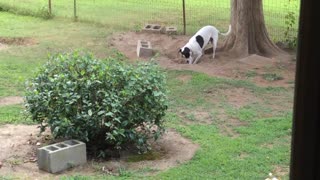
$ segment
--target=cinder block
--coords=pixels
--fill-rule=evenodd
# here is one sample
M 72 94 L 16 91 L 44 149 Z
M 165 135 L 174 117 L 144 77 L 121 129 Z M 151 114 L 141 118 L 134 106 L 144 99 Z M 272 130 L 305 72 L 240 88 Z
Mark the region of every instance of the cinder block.
M 153 52 L 151 44 L 149 41 L 139 40 L 138 39 L 137 50 L 137 56 L 140 57 L 151 57 L 153 54 Z
M 170 27 L 166 27 L 165 30 L 166 34 L 177 34 L 177 28 L 172 26 Z
M 163 33 L 163 31 L 164 27 L 158 24 L 146 24 L 142 30 L 144 32 L 152 33 L 156 33 L 158 34 Z
M 80 141 L 76 140 L 68 140 L 62 142 L 42 147 L 37 149 L 37 160 L 39 169 L 52 173 L 55 173 L 60 172 L 69 168 L 83 164 L 87 163 L 86 150 L 86 144 Z

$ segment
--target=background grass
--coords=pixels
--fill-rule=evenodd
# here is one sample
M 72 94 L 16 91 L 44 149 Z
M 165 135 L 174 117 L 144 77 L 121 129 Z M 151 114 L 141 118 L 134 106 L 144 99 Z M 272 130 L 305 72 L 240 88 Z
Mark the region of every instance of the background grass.
M 178 26 L 179 31 L 182 32 L 183 28 L 182 5 L 182 1 L 162 0 L 120 0 L 116 1 L 110 0 L 77 0 L 77 16 L 80 21 L 101 24 L 124 29 L 132 28 L 141 29 L 142 24 L 147 23 L 159 23 L 165 25 L 174 25 Z M 192 34 L 202 26 L 209 24 L 214 24 L 221 32 L 226 31 L 230 22 L 230 0 L 186 0 L 186 11 L 187 33 Z M 290 12 L 295 12 L 294 17 L 298 20 L 299 5 L 299 1 L 295 0 L 263 0 L 264 11 L 267 28 L 272 38 L 275 42 L 280 41 L 284 41 L 284 33 L 287 28 L 285 24 L 286 19 L 285 16 Z M 18 0 L 0 0 L 0 7 L 19 14 L 31 14 L 39 15 L 41 11 L 46 10 L 48 1 L 46 0 L 26 0 L 22 1 Z M 57 0 L 52 1 L 52 12 L 56 17 L 73 18 L 73 1 Z M 297 36 L 297 23 L 289 30 L 289 37 L 293 38 Z
M 25 108 L 21 105 L 11 105 L 9 106 L 0 106 L 0 126 L 4 124 L 34 124 L 31 119 L 26 118 L 23 113 L 24 109 Z
M 33 39 L 34 44 L 25 46 L 26 45 L 13 45 L 6 49 L 0 50 L 0 96 L 17 95 L 22 95 L 24 88 L 24 83 L 29 75 L 33 74 L 38 66 L 42 64 L 46 61 L 48 54 L 52 53 L 70 51 L 73 49 L 85 49 L 91 51 L 98 57 L 105 57 L 108 55 L 112 55 L 113 51 L 112 49 L 108 48 L 107 39 L 107 34 L 109 35 L 116 30 L 112 28 L 107 28 L 95 25 L 89 25 L 85 23 L 78 23 L 61 18 L 51 21 L 25 16 L 18 16 L 4 12 L 0 12 L 0 25 L 1 23 L 0 37 L 12 38 L 17 37 L 24 37 Z
M 97 176 L 73 175 L 62 179 L 99 179 L 103 178 L 114 179 L 135 179 L 139 178 L 154 179 L 265 179 L 270 171 L 282 179 L 288 179 L 288 172 L 290 152 L 290 141 L 292 112 L 293 88 L 286 88 L 260 87 L 248 81 L 233 80 L 221 78 L 210 77 L 204 74 L 187 71 L 168 71 L 169 107 L 166 117 L 167 126 L 175 129 L 184 136 L 189 138 L 200 145 L 200 149 L 192 160 L 180 166 L 158 174 L 154 177 L 147 177 L 146 173 L 156 171 L 155 167 L 134 171 L 119 168 L 120 176 L 108 176 L 97 170 Z M 27 37 L 33 39 L 35 43 L 27 46 L 12 45 L 8 48 L 0 51 L 0 97 L 17 95 L 22 96 L 24 92 L 24 82 L 33 75 L 37 68 L 45 63 L 49 53 L 79 49 L 90 51 L 100 58 L 114 56 L 123 59 L 123 55 L 111 48 L 108 43 L 108 38 L 115 32 L 137 29 L 136 23 L 144 23 L 146 18 L 137 12 L 147 9 L 147 12 L 166 12 L 167 7 L 160 6 L 159 9 L 148 9 L 155 0 L 140 6 L 141 1 L 117 1 L 111 4 L 107 1 L 98 0 L 86 1 L 79 1 L 79 22 L 74 22 L 65 1 L 56 0 L 54 6 L 55 18 L 49 20 L 28 16 L 21 16 L 6 12 L 0 12 L 0 37 Z M 23 106 L 19 105 L 0 107 L 0 124 L 17 123 L 32 123 L 29 119 L 25 120 L 21 113 Z M 45 1 L 26 0 L 22 1 L 7 0 L 7 1 L 0 0 L 0 3 L 22 9 L 36 11 L 44 5 Z M 255 99 L 238 107 L 229 101 L 226 91 L 235 92 L 239 88 Z M 175 16 L 154 14 L 149 18 L 161 16 L 161 20 L 168 23 L 175 22 Z M 137 6 L 127 11 L 116 12 L 118 8 L 129 7 L 119 4 L 129 2 Z M 237 125 L 228 123 L 231 119 L 241 123 Z M 235 136 L 225 133 L 226 128 L 230 129 Z M 133 17 L 131 23 L 126 23 L 130 18 L 131 12 Z M 182 81 L 180 77 L 189 77 L 187 81 Z M 170 10 L 178 14 L 173 5 Z M 199 112 L 207 115 L 206 117 L 198 116 Z M 227 5 L 226 1 L 221 1 L 221 5 Z M 265 0 L 265 6 L 272 0 Z M 283 11 L 275 8 L 274 12 Z M 82 2 L 88 6 L 80 6 Z M 252 72 L 247 76 L 255 76 Z M 119 20 L 113 17 L 119 15 Z M 202 8 L 207 9 L 205 3 Z M 227 16 L 220 18 L 227 20 Z M 166 3 L 170 1 L 158 1 Z

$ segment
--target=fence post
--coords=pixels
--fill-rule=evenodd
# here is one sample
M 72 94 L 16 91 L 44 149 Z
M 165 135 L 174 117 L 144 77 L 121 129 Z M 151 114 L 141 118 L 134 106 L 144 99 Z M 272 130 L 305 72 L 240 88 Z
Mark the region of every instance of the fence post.
M 77 14 L 75 13 L 77 13 L 77 9 L 76 0 L 74 0 L 74 18 L 76 22 L 77 18 Z
M 186 16 L 185 11 L 185 0 L 181 0 L 183 1 L 183 26 L 184 30 L 183 28 L 183 33 L 185 36 L 186 32 L 186 18 L 185 14 Z
M 48 0 L 48 6 L 49 14 L 52 15 L 51 1 L 52 0 Z

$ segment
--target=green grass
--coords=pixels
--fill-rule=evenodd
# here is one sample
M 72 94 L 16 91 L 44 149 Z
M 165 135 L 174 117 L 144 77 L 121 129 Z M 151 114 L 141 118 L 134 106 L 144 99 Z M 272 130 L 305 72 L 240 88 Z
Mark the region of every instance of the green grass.
M 78 20 L 85 22 L 107 25 L 113 27 L 125 29 L 140 29 L 142 24 L 147 23 L 160 23 L 166 25 L 177 25 L 181 33 L 183 28 L 182 11 L 182 1 L 156 0 L 131 0 L 127 1 L 121 0 L 116 1 L 110 0 L 78 0 L 77 3 Z M 227 30 L 229 24 L 230 14 L 230 0 L 202 1 L 191 0 L 186 2 L 186 10 L 187 30 L 188 34 L 192 34 L 203 25 L 213 24 L 222 31 Z M 290 2 L 287 0 L 268 0 L 263 1 L 264 5 L 265 18 L 268 30 L 273 40 L 276 41 L 283 40 L 284 32 L 286 28 L 285 23 L 285 17 L 288 12 L 295 12 L 296 19 L 298 19 L 299 5 L 299 1 L 295 0 Z M 37 15 L 42 8 L 48 6 L 46 1 L 30 0 L 20 1 L 17 4 L 17 0 L 0 0 L 0 6 L 4 7 L 10 11 L 22 14 L 26 14 Z M 52 2 L 52 11 L 56 17 L 73 18 L 73 1 L 56 0 Z M 297 23 L 293 28 L 289 33 L 291 38 L 297 36 Z
M 246 72 L 245 76 L 248 78 L 252 78 L 257 76 L 258 75 L 256 71 L 254 70 L 248 70 L 250 71 Z
M 12 180 L 17 179 L 11 176 L 1 176 L 0 174 L 0 180 Z
M 220 135 L 216 127 L 207 125 L 179 126 L 177 129 L 186 136 L 192 139 L 196 142 L 200 144 L 201 148 L 193 159 L 192 161 L 177 168 L 172 169 L 159 175 L 159 179 L 187 179 L 192 178 L 207 179 L 261 179 L 265 179 L 268 173 L 273 171 L 276 166 L 289 166 L 289 147 L 288 149 L 289 143 L 288 137 L 290 134 L 290 117 L 284 118 L 276 118 L 257 120 L 248 127 L 238 128 L 238 130 L 241 135 L 239 138 L 233 139 L 225 137 Z M 272 148 L 265 148 L 264 143 L 274 143 L 274 139 L 283 139 L 275 144 L 274 144 Z M 289 177 L 285 176 L 280 178 L 286 179 Z M 244 154 L 244 157 L 240 157 Z
M 262 88 L 245 81 L 231 80 L 210 77 L 206 75 L 187 71 L 174 71 L 169 73 L 169 86 L 171 91 L 170 98 L 170 112 L 167 117 L 169 126 L 175 128 L 185 136 L 192 139 L 199 144 L 201 148 L 191 162 L 158 175 L 159 179 L 169 179 L 173 177 L 180 179 L 188 179 L 191 177 L 195 177 L 203 179 L 210 179 L 214 177 L 216 179 L 260 179 L 267 178 L 268 172 L 273 172 L 276 167 L 288 168 L 289 163 L 291 124 L 291 114 L 290 105 L 287 106 L 285 111 L 281 111 L 266 102 L 259 103 L 253 102 L 248 105 L 238 108 L 229 103 L 224 97 L 224 90 L 236 88 L 244 88 L 260 99 L 267 99 L 271 97 L 278 98 L 282 101 L 292 100 L 292 92 L 284 88 Z M 182 109 L 190 114 L 197 112 L 198 109 L 205 110 L 209 113 L 214 109 L 216 111 L 222 110 L 226 112 L 225 122 L 230 118 L 245 122 L 249 125 L 238 127 L 232 127 L 235 132 L 240 135 L 236 138 L 226 137 L 220 134 L 221 129 L 216 124 L 222 122 L 215 122 L 211 125 L 204 125 L 198 124 L 186 125 L 179 115 Z M 191 80 L 187 83 L 178 80 L 178 77 L 185 74 L 192 75 Z M 206 94 L 205 89 L 209 89 L 215 94 L 215 98 Z M 272 144 L 272 147 L 265 148 L 266 144 Z M 287 175 L 282 175 L 281 178 L 288 179 Z M 216 116 L 213 121 L 219 121 Z M 239 157 L 245 153 L 245 158 Z M 272 116 L 272 118 L 266 118 Z
M 25 117 L 23 113 L 24 109 L 25 108 L 21 105 L 12 105 L 10 106 L 0 106 L 0 126 L 4 124 L 34 124 L 31 119 Z
M 0 50 L 0 96 L 15 95 L 22 95 L 24 88 L 24 81 L 34 73 L 37 67 L 44 63 L 47 59 L 48 54 L 52 53 L 70 51 L 77 49 L 82 49 L 92 51 L 97 56 L 101 58 L 111 55 L 114 51 L 108 47 L 106 39 L 108 35 L 116 31 L 112 28 L 107 28 L 94 25 L 89 25 L 85 23 L 78 23 L 67 20 L 61 18 L 53 20 L 43 20 L 39 18 L 35 18 L 26 16 L 18 16 L 3 12 L 0 12 L 0 22 L 1 26 L 0 31 L 0 37 L 12 38 L 15 37 L 23 37 L 32 38 L 34 42 L 34 45 L 22 46 L 15 45 L 8 49 Z
M 188 71 L 168 71 L 169 107 L 166 117 L 166 125 L 177 130 L 184 136 L 199 144 L 200 148 L 193 159 L 187 163 L 160 173 L 155 176 L 149 177 L 145 174 L 155 169 L 146 169 L 134 171 L 120 168 L 120 177 L 104 175 L 98 171 L 95 176 L 76 175 L 72 176 L 64 176 L 63 179 L 182 179 L 265 179 L 270 171 L 282 179 L 288 179 L 288 170 L 289 164 L 293 90 L 289 88 L 273 87 L 260 87 L 248 81 L 211 77 L 205 74 Z M 56 18 L 49 20 L 27 16 L 19 16 L 4 12 L 0 12 L 0 37 L 30 37 L 36 42 L 32 45 L 26 46 L 14 46 L 0 51 L 0 97 L 18 95 L 22 96 L 24 92 L 24 82 L 34 75 L 35 70 L 45 62 L 48 54 L 63 51 L 70 51 L 76 49 L 82 49 L 90 51 L 100 58 L 114 56 L 124 59 L 122 54 L 110 48 L 106 39 L 113 33 L 130 29 L 128 24 L 124 24 L 119 21 L 114 21 L 109 17 L 104 17 L 107 13 L 98 8 L 95 13 L 92 9 L 94 5 L 104 5 L 110 1 L 92 0 L 92 4 L 87 1 L 87 14 L 93 17 L 81 21 L 81 13 L 79 23 L 65 17 L 68 10 L 57 9 L 64 7 L 63 0 L 52 1 L 56 3 Z M 23 109 L 22 105 L 0 107 L 0 125 L 11 123 L 18 123 L 31 124 L 31 120 L 24 120 L 22 113 Z M 239 107 L 231 103 L 226 92 L 237 92 L 236 89 L 243 89 L 252 99 Z M 4 1 L 0 0 L 0 3 L 5 3 L 23 8 L 30 8 L 36 11 L 39 5 L 32 0 L 24 1 L 15 4 L 13 0 Z M 245 124 L 241 126 L 230 126 L 230 128 L 237 136 L 231 137 L 223 133 L 224 129 L 220 126 L 228 123 L 231 118 Z M 204 124 L 200 123 L 203 117 L 197 115 L 198 111 L 209 115 L 211 124 Z M 191 80 L 183 81 L 178 79 L 182 76 L 189 76 Z M 256 77 L 256 72 L 248 72 L 247 77 Z M 284 173 L 276 174 L 274 169 L 282 168 Z M 150 5 L 140 6 L 140 10 Z M 101 22 L 95 20 L 96 16 L 100 18 Z M 142 159 L 138 157 L 133 160 Z M 86 1 L 79 1 L 80 4 Z M 186 121 L 193 121 L 187 124 Z
M 262 76 L 265 80 L 270 81 L 274 81 L 281 80 L 284 78 L 280 75 L 275 73 L 265 73 L 267 74 L 263 74 Z

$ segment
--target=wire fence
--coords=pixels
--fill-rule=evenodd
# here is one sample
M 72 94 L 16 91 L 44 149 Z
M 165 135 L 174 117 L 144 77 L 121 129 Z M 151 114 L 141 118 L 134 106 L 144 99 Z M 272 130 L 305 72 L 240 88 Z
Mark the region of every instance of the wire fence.
M 51 0 L 51 11 L 56 16 L 63 17 L 74 18 L 74 3 L 76 3 L 77 10 L 76 14 L 78 21 L 83 21 L 92 22 L 105 25 L 111 28 L 121 28 L 125 30 L 140 30 L 145 23 L 156 23 L 165 26 L 176 26 L 181 34 L 184 28 L 183 7 L 183 1 L 185 2 L 185 11 L 186 33 L 190 35 L 194 33 L 202 26 L 210 24 L 215 26 L 222 32 L 226 31 L 230 22 L 230 0 L 117 0 Z M 268 32 L 274 42 L 283 42 L 289 39 L 293 39 L 297 37 L 299 6 L 299 0 L 263 0 L 263 4 L 265 20 Z M 8 6 L 26 10 L 34 11 L 47 10 L 49 0 L 0 0 L 0 6 Z

